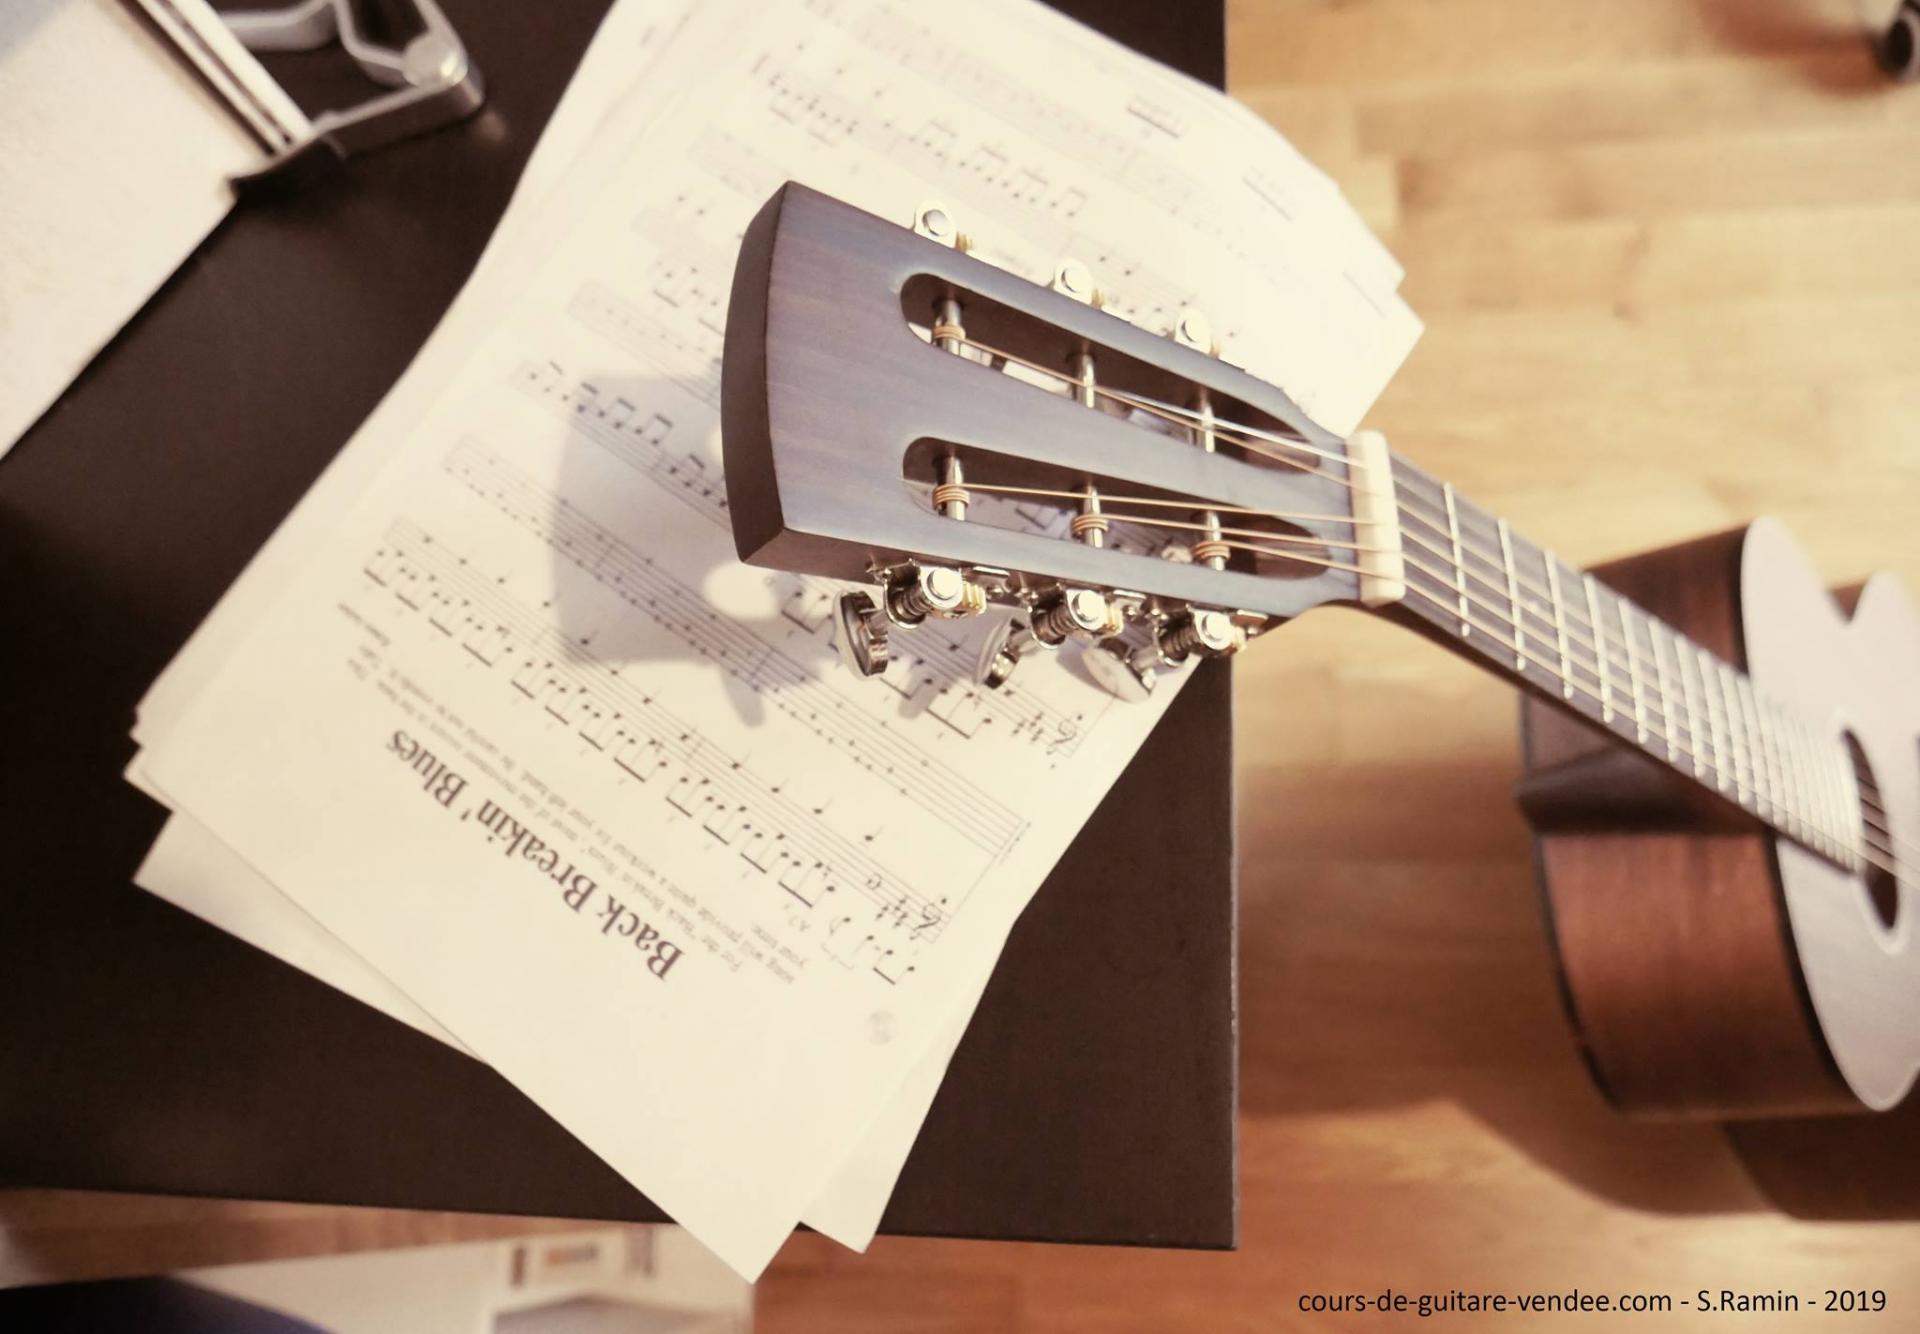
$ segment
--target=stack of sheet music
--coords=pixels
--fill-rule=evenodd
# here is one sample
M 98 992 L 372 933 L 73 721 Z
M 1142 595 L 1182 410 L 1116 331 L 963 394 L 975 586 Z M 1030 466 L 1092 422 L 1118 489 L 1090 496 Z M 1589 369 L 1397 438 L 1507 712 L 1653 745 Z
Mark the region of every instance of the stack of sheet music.
M 1168 702 L 1121 707 L 1061 664 L 1034 662 L 1000 694 L 971 686 L 972 645 L 907 633 L 884 681 L 855 680 L 837 666 L 827 623 L 832 587 L 742 567 L 733 559 L 718 452 L 718 355 L 735 245 L 753 211 L 789 177 L 906 223 L 922 200 L 942 199 L 995 261 L 1043 281 L 1064 256 L 1085 262 L 1124 314 L 1157 328 L 1191 305 L 1207 312 L 1231 359 L 1278 383 L 1332 429 L 1349 430 L 1404 357 L 1420 326 L 1395 293 L 1401 272 L 1327 179 L 1245 109 L 1024 0 L 960 7 L 873 0 L 766 3 L 621 0 L 600 33 L 479 269 L 422 354 L 143 701 L 131 778 L 176 812 L 138 877 L 143 886 L 494 1066 L 742 1273 L 756 1276 L 797 1220 L 864 1247 L 1012 922 Z

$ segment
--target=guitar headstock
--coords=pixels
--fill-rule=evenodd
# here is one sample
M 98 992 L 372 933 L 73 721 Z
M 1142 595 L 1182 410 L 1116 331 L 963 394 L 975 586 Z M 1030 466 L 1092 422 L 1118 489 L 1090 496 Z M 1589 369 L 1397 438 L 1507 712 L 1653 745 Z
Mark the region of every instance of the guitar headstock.
M 723 447 L 736 546 L 746 562 L 872 584 L 840 601 L 841 650 L 859 671 L 884 669 L 887 626 L 1012 606 L 1017 616 L 982 656 L 981 680 L 997 685 L 1023 651 L 1073 638 L 1102 647 L 1087 662 L 1119 694 L 1144 693 L 1157 670 L 1193 657 L 1234 653 L 1250 636 L 1318 605 L 1396 601 L 1404 591 L 1385 442 L 1364 432 L 1348 442 L 1318 426 L 1283 392 L 1218 358 L 1204 318 L 1189 310 L 1165 333 L 1142 329 L 1106 310 L 1085 267 L 1066 261 L 1046 288 L 971 256 L 945 209 L 928 205 L 904 228 L 790 182 L 764 206 L 745 235 L 733 283 L 723 364 Z

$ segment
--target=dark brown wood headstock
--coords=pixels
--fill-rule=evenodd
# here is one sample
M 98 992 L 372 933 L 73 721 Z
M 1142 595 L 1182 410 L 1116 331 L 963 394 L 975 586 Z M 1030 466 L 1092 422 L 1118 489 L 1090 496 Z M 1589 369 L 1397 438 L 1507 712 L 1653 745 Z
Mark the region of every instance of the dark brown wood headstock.
M 730 507 L 739 555 L 752 564 L 884 585 L 882 596 L 842 617 L 849 631 L 977 610 L 989 601 L 1016 605 L 1029 633 L 1111 641 L 1137 621 L 1156 645 L 1180 629 L 1186 651 L 1227 652 L 1263 627 L 1325 603 L 1367 601 L 1367 580 L 1392 573 L 1369 567 L 1355 526 L 1368 518 L 1349 444 L 1313 423 L 1284 392 L 1215 357 L 1197 316 L 1169 336 L 1145 331 L 1097 307 L 1084 271 L 1069 265 L 1048 289 L 966 254 L 938 210 L 923 210 L 916 229 L 896 225 L 790 182 L 765 205 L 746 233 L 732 288 L 723 370 L 723 438 Z

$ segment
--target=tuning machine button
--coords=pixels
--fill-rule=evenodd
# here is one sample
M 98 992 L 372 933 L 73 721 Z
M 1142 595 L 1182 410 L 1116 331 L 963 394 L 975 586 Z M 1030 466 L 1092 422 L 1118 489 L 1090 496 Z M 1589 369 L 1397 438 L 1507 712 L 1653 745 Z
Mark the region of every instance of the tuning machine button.
M 889 661 L 888 619 L 882 607 L 865 591 L 854 590 L 842 593 L 835 602 L 836 643 L 843 661 L 850 671 L 863 676 L 875 676 L 884 673 Z
M 1036 603 L 1029 612 L 999 625 L 984 641 L 976 669 L 976 681 L 992 689 L 1004 685 L 1022 656 L 1037 649 L 1055 649 L 1071 638 L 1091 642 L 1116 636 L 1125 625 L 1122 606 L 1096 589 L 1064 589 Z
M 1115 639 L 1090 647 L 1081 660 L 1098 685 L 1117 697 L 1128 702 L 1141 702 L 1148 698 L 1156 687 L 1160 662 L 1158 651 L 1153 645 L 1131 648 L 1123 641 Z
M 1136 702 L 1146 699 L 1154 690 L 1160 676 L 1183 665 L 1192 657 L 1224 657 L 1240 651 L 1249 638 L 1249 630 L 1232 613 L 1213 609 L 1196 609 L 1169 615 L 1162 614 L 1146 644 L 1132 645 L 1116 637 L 1091 647 L 1082 660 L 1096 682 L 1121 699 Z
M 884 586 L 878 599 L 864 589 L 842 592 L 835 604 L 836 643 L 844 663 L 857 674 L 870 676 L 884 673 L 890 660 L 889 633 L 891 626 L 916 627 L 929 618 L 955 619 L 983 612 L 989 601 L 986 587 L 953 567 L 910 564 L 889 571 L 875 571 Z

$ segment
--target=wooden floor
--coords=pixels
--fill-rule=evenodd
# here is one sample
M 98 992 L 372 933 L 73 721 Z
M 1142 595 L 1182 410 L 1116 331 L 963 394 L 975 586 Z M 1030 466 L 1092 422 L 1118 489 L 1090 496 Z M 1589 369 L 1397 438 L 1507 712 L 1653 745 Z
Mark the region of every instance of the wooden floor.
M 1855 0 L 1245 0 L 1230 7 L 1230 86 L 1334 174 L 1407 265 L 1406 292 L 1429 330 L 1373 416 L 1398 447 L 1576 561 L 1591 562 L 1773 513 L 1791 523 L 1837 582 L 1883 565 L 1920 582 L 1920 90 L 1885 85 L 1862 44 Z M 1426 644 L 1355 616 L 1311 616 L 1261 644 L 1239 664 L 1243 872 L 1243 1250 L 1207 1255 L 883 1240 L 863 1259 L 810 1236 L 790 1242 L 761 1286 L 761 1328 L 771 1334 L 805 1331 L 1191 1331 L 1379 1328 L 1376 1322 L 1299 1315 L 1301 1293 L 1451 1290 L 1665 1292 L 1883 1287 L 1895 1304 L 1884 1321 L 1834 1315 L 1636 1318 L 1633 1328 L 1920 1327 L 1920 1225 L 1822 1226 L 1791 1222 L 1763 1206 L 1712 1129 L 1627 1123 L 1603 1108 L 1577 1063 L 1554 994 L 1522 829 L 1507 796 L 1516 771 L 1513 698 Z M 1488 1329 L 1612 1327 L 1597 1315 L 1539 1323 L 1506 1315 Z

